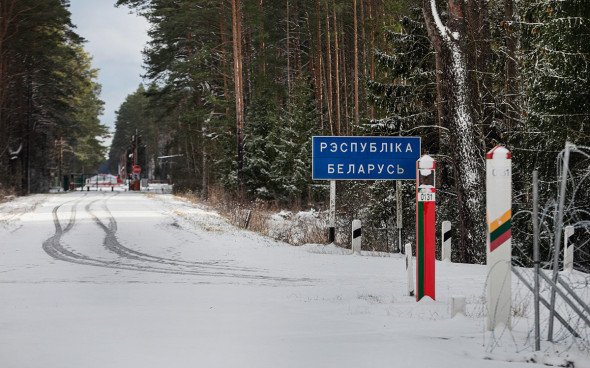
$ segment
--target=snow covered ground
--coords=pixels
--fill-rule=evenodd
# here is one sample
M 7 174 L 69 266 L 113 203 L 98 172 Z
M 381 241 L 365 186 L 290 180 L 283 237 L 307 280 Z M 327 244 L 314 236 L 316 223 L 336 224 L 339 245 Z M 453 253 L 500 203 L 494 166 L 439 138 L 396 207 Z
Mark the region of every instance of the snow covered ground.
M 417 302 L 406 294 L 405 263 L 399 256 L 381 257 L 371 252 L 358 256 L 332 246 L 308 245 L 295 248 L 232 226 L 214 212 L 166 194 L 94 191 L 31 196 L 0 205 L 0 368 L 212 367 L 531 367 L 530 358 L 549 364 L 564 364 L 569 358 L 578 367 L 590 366 L 589 356 L 571 347 L 568 353 L 554 354 L 545 342 L 542 355 L 534 356 L 530 350 L 530 312 L 515 318 L 515 328 L 497 341 L 502 345 L 491 350 L 491 335 L 484 333 L 485 308 L 483 302 L 486 272 L 483 266 L 437 262 L 437 300 Z M 450 319 L 448 305 L 452 295 L 464 295 L 468 301 L 467 316 Z M 533 297 L 514 286 L 524 301 Z

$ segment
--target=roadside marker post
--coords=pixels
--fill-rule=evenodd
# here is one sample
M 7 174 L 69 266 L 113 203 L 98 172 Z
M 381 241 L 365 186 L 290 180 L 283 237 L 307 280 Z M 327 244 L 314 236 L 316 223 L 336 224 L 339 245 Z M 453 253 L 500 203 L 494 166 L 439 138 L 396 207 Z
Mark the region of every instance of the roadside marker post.
M 564 271 L 573 271 L 574 253 L 574 244 L 570 243 L 570 238 L 574 233 L 574 227 L 570 225 L 564 228 L 564 258 L 563 267 Z
M 512 189 L 511 152 L 502 146 L 497 146 L 486 154 L 486 183 L 487 243 L 486 249 L 488 273 L 487 282 L 487 330 L 492 331 L 501 325 L 511 329 L 511 213 Z
M 441 260 L 451 262 L 451 257 L 452 246 L 451 242 L 452 240 L 451 233 L 451 221 L 443 221 L 441 228 L 441 237 L 442 241 L 441 252 Z
M 436 208 L 435 204 L 436 196 L 435 173 L 435 160 L 427 155 L 423 155 L 416 163 L 417 176 L 416 199 L 416 299 L 418 302 L 425 296 L 429 296 L 435 301 L 435 224 L 436 216 L 435 212 Z
M 352 244 L 351 248 L 353 253 L 359 254 L 361 253 L 362 233 L 361 225 L 361 221 L 357 219 L 352 221 Z
M 406 270 L 407 278 L 408 296 L 414 296 L 415 291 L 414 284 L 414 276 L 412 251 L 412 247 L 410 243 L 406 243 L 405 246 L 405 254 Z

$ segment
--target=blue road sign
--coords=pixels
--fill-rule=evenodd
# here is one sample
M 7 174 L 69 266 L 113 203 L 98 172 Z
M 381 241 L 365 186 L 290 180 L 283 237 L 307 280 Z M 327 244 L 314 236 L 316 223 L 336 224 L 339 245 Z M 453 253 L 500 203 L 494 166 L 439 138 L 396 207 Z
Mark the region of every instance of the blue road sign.
M 419 137 L 335 136 L 313 136 L 312 141 L 312 179 L 317 180 L 416 180 L 416 162 L 419 158 L 421 153 L 421 141 Z

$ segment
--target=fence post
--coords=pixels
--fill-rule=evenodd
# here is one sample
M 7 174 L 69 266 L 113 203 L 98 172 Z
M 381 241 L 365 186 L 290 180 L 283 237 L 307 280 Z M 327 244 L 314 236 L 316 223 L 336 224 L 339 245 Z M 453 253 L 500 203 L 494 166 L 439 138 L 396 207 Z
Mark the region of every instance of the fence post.
M 564 271 L 573 271 L 574 253 L 574 245 L 570 243 L 570 238 L 574 233 L 574 227 L 570 225 L 564 228 Z
M 487 225 L 487 245 L 486 249 L 488 273 L 487 286 L 487 329 L 492 332 L 500 323 L 510 329 L 511 325 L 511 200 L 512 183 L 511 174 L 511 153 L 504 146 L 497 146 L 486 154 L 486 193 Z
M 535 351 L 540 351 L 540 289 L 539 270 L 540 266 L 539 249 L 539 229 L 538 206 L 538 172 L 536 169 L 533 173 L 533 209 L 532 213 L 533 227 L 533 250 L 534 272 L 534 314 L 535 336 Z
M 361 221 L 359 220 L 353 220 L 352 223 L 352 248 L 351 246 L 353 253 L 361 254 L 362 231 L 361 226 Z
M 441 234 L 442 243 L 441 250 L 441 260 L 446 261 L 451 261 L 451 250 L 452 252 L 451 243 L 452 240 L 451 235 L 451 221 L 442 221 Z
M 555 233 L 554 232 L 553 275 L 552 280 L 555 285 L 557 283 L 561 235 L 563 224 L 563 216 L 565 201 L 567 179 L 567 175 L 569 168 L 570 149 L 573 148 L 572 143 L 566 142 L 563 156 L 560 190 L 558 201 L 558 207 L 554 223 Z M 556 288 L 552 288 L 550 298 L 550 311 L 548 327 L 548 340 L 553 342 L 554 317 L 555 311 Z

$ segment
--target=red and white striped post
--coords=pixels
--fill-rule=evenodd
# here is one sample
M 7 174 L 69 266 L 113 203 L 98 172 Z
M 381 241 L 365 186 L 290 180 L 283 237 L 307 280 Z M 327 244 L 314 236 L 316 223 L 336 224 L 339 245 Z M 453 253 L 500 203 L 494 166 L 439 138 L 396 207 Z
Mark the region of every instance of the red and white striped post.
M 486 154 L 486 197 L 487 219 L 487 245 L 486 249 L 488 270 L 487 287 L 487 328 L 490 332 L 500 325 L 511 328 L 511 199 L 512 184 L 511 173 L 511 152 L 502 146 L 497 146 Z
M 435 201 L 436 197 L 435 178 L 435 160 L 427 155 L 423 155 L 417 162 L 417 180 L 416 203 L 416 289 L 415 293 L 417 302 L 425 296 L 430 296 L 434 301 L 435 297 L 435 231 Z

